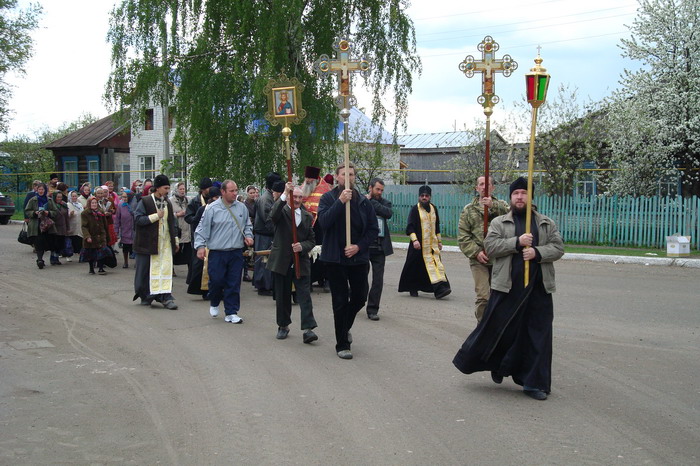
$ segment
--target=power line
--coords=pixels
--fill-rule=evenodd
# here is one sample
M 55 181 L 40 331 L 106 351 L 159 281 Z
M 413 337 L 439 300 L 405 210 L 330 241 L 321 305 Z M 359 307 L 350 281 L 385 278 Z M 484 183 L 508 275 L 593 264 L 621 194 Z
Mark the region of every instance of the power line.
M 582 37 L 569 39 L 565 39 L 553 41 L 545 41 L 539 42 L 532 44 L 523 45 L 509 46 L 509 49 L 513 49 L 531 47 L 535 47 L 539 45 L 548 44 L 554 44 L 574 41 L 590 39 L 609 36 L 623 34 L 628 31 L 622 31 L 618 32 Z M 465 52 L 453 52 L 449 53 L 429 55 L 421 55 L 421 59 L 448 56 L 462 56 Z
M 502 30 L 492 31 L 496 34 L 525 31 L 535 29 L 542 29 L 552 27 L 557 27 L 574 24 L 577 24 L 585 22 L 596 21 L 613 18 L 624 16 L 628 14 L 620 14 L 618 15 L 613 15 L 605 17 L 591 18 L 577 21 L 573 21 L 555 24 L 534 26 L 526 28 L 521 28 L 506 30 Z M 481 37 L 483 34 L 473 34 L 466 36 L 449 37 L 437 39 L 423 40 L 419 43 L 435 42 L 476 37 Z M 523 23 L 512 23 L 515 24 L 525 24 Z
M 556 16 L 545 18 L 539 18 L 529 21 L 521 21 L 509 23 L 484 26 L 476 29 L 488 29 L 496 27 L 513 26 L 532 23 L 565 18 L 570 17 L 596 13 L 600 13 L 613 10 L 618 10 L 622 8 L 629 8 L 627 7 L 613 7 L 615 8 L 602 9 Z M 424 36 L 453 33 L 467 31 L 473 31 L 474 27 L 469 29 L 460 29 L 443 31 L 431 33 L 417 34 L 418 37 Z M 605 19 L 615 17 L 628 15 L 628 13 L 618 15 L 599 18 L 582 19 L 580 22 L 589 21 L 596 19 Z M 432 40 L 442 40 L 440 39 L 429 39 Z M 563 23 L 567 25 L 572 23 Z M 421 41 L 426 43 L 426 40 Z

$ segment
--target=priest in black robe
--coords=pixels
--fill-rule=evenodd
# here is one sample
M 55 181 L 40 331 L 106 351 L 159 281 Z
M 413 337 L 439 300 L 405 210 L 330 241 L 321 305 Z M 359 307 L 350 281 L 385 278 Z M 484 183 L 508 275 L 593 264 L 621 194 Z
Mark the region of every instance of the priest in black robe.
M 437 207 L 430 202 L 432 191 L 428 185 L 419 187 L 419 203 L 413 206 L 409 214 L 406 233 L 410 238 L 406 261 L 401 274 L 398 291 L 400 292 L 409 291 L 411 296 L 418 297 L 418 291 L 433 293 L 436 299 L 440 299 L 450 294 L 451 290 L 440 255 L 442 248 L 439 217 Z
M 535 211 L 532 212 L 531 233 L 525 233 L 527 198 L 527 179 L 520 177 L 510 185 L 511 211 L 493 220 L 484 241 L 485 253 L 494 260 L 491 285 L 492 290 L 483 319 L 469 336 L 453 359 L 453 363 L 462 373 L 469 374 L 480 371 L 491 371 L 492 380 L 500 385 L 504 377 L 511 377 L 515 383 L 522 386 L 525 394 L 537 400 L 545 400 L 551 389 L 551 374 L 553 305 L 552 294 L 555 290 L 554 269 L 553 263 L 564 255 L 563 242 L 555 224 L 551 219 Z M 529 285 L 524 285 L 524 260 L 529 260 Z

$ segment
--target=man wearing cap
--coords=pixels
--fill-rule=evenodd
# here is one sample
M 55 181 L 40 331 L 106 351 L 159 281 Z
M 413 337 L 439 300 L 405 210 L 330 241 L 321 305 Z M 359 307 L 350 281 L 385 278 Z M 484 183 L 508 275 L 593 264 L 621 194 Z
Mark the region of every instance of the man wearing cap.
M 281 176 L 275 172 L 270 172 L 266 177 L 265 192 L 257 199 L 255 209 L 256 215 L 253 230 L 256 251 L 270 250 L 274 234 L 274 226 L 270 220 L 269 216 L 275 199 L 273 195 L 273 186 L 276 182 L 281 181 Z M 270 271 L 265 268 L 265 256 L 256 256 L 254 264 L 253 284 L 258 291 L 259 295 L 271 296 L 273 291 L 272 275 Z M 280 192 L 284 191 L 284 184 L 282 181 L 282 186 Z
M 303 333 L 303 342 L 308 344 L 319 339 L 313 331 L 317 326 L 314 316 L 309 284 L 310 264 L 309 252 L 315 245 L 311 214 L 302 208 L 302 190 L 289 182 L 285 186 L 286 192 L 274 203 L 270 216 L 276 229 L 267 267 L 274 274 L 274 291 L 276 307 L 276 316 L 278 328 L 277 339 L 287 339 L 291 322 L 292 296 L 292 283 L 295 287 L 301 315 L 300 322 Z M 296 226 L 296 242 L 293 241 L 292 228 L 292 217 Z M 294 207 L 294 215 L 290 209 L 288 200 L 291 196 Z M 294 253 L 298 254 L 298 264 L 295 264 Z M 300 277 L 296 278 L 297 266 Z
M 491 371 L 492 380 L 499 385 L 505 377 L 511 376 L 515 383 L 522 386 L 525 394 L 537 400 L 545 400 L 551 390 L 551 372 L 553 305 L 552 294 L 555 290 L 554 262 L 564 255 L 563 241 L 554 222 L 549 218 L 533 210 L 531 224 L 531 233 L 526 233 L 527 179 L 520 177 L 510 185 L 510 212 L 493 220 L 489 228 L 484 244 L 487 255 L 494 261 L 491 286 L 492 290 L 483 318 L 455 356 L 453 363 L 462 373 L 469 374 L 479 371 Z M 524 262 L 529 260 L 529 285 L 524 287 Z
M 322 196 L 319 204 L 318 220 L 324 232 L 324 243 L 320 257 L 326 264 L 331 293 L 335 330 L 337 355 L 342 359 L 353 359 L 351 348 L 352 338 L 349 332 L 359 311 L 365 304 L 368 292 L 369 245 L 376 240 L 379 230 L 375 213 L 368 199 L 355 190 L 355 167 L 350 163 L 346 174 L 345 165 L 339 165 L 336 169 L 337 186 Z M 351 231 L 350 244 L 346 244 L 346 206 L 350 204 Z
M 410 209 L 406 231 L 410 239 L 406 260 L 401 274 L 398 292 L 409 291 L 412 297 L 418 297 L 418 291 L 433 293 L 436 299 L 440 299 L 450 294 L 451 290 L 441 259 L 440 253 L 442 246 L 439 215 L 436 206 L 430 202 L 432 191 L 429 186 L 425 185 L 419 188 L 419 202 Z
M 495 188 L 493 177 L 489 177 L 488 196 L 483 196 L 486 192 L 485 176 L 479 176 L 477 180 L 476 190 L 478 195 L 471 203 L 465 206 L 460 216 L 458 231 L 458 241 L 460 249 L 470 262 L 470 267 L 474 281 L 474 285 L 476 297 L 475 306 L 475 314 L 477 321 L 481 321 L 490 293 L 490 287 L 492 264 L 484 250 L 483 242 L 484 238 L 484 213 L 487 208 L 489 224 L 495 217 L 507 213 L 509 208 L 507 203 L 498 199 L 492 194 Z
M 312 215 L 316 245 L 322 245 L 323 241 L 323 231 L 317 221 L 318 206 L 321 196 L 333 188 L 325 180 L 320 178 L 321 168 L 310 166 L 306 166 L 304 174 L 304 182 L 301 187 L 303 195 L 302 203 L 305 209 Z M 325 264 L 317 259 L 312 261 L 311 267 L 310 284 L 317 282 L 328 292 L 329 290 L 325 272 Z
M 245 205 L 237 200 L 238 190 L 236 183 L 231 180 L 224 180 L 221 189 L 221 197 L 206 208 L 195 231 L 195 248 L 198 259 L 204 260 L 208 247 L 208 295 L 210 302 L 210 316 L 218 317 L 220 302 L 224 301 L 225 321 L 236 324 L 242 323 L 242 319 L 237 315 L 240 309 L 240 288 L 243 264 L 243 248 L 253 244 L 252 225 Z
M 167 198 L 170 188 L 169 178 L 161 173 L 154 180 L 155 193 L 148 195 L 144 194 L 138 204 L 134 213 L 135 236 L 133 246 L 136 257 L 136 269 L 134 282 L 135 288 L 135 295 L 133 299 L 141 298 L 141 304 L 149 306 L 155 301 L 160 302 L 165 308 L 173 310 L 177 309 L 172 293 L 173 255 L 178 251 L 177 222 L 172 206 Z

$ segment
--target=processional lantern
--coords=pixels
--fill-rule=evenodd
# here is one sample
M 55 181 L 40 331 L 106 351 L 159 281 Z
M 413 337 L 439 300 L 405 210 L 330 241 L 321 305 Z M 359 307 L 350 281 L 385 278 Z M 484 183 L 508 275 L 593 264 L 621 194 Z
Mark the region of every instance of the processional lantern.
M 282 71 L 276 79 L 270 79 L 262 91 L 268 96 L 268 111 L 265 115 L 266 120 L 273 126 L 278 126 L 282 121 L 283 125 L 281 133 L 284 139 L 288 181 L 292 183 L 292 165 L 290 143 L 291 130 L 290 123 L 299 124 L 307 113 L 302 106 L 301 95 L 305 87 L 295 78 L 288 78 Z M 292 215 L 292 239 L 293 243 L 297 242 L 296 222 L 294 220 L 294 209 L 293 195 L 288 200 Z M 296 277 L 300 279 L 299 254 L 294 252 L 294 261 Z
M 532 107 L 532 113 L 531 130 L 528 163 L 528 179 L 527 184 L 528 198 L 526 214 L 526 233 L 531 233 L 532 201 L 532 182 L 534 174 L 534 152 L 535 144 L 537 115 L 538 109 L 545 101 L 550 80 L 550 76 L 541 65 L 543 60 L 540 55 L 540 47 L 538 47 L 538 55 L 535 59 L 535 67 L 531 68 L 530 72 L 525 74 L 526 82 L 526 89 L 527 101 Z M 524 285 L 527 287 L 529 283 L 529 261 L 525 261 Z
M 355 59 L 351 55 L 354 45 L 347 37 L 338 37 L 332 45 L 335 52 L 335 58 L 330 58 L 323 53 L 314 63 L 314 70 L 320 76 L 325 77 L 332 73 L 337 74 L 339 92 L 334 101 L 336 106 L 340 109 L 339 114 L 343 122 L 344 152 L 344 171 L 346 178 L 346 188 L 348 188 L 347 177 L 349 162 L 349 119 L 351 107 L 356 106 L 356 99 L 351 93 L 351 83 L 350 78 L 352 72 L 358 72 L 364 77 L 368 76 L 374 65 L 373 59 L 365 56 Z M 350 224 L 350 205 L 349 201 L 346 205 L 346 245 L 351 245 Z
M 518 68 L 518 64 L 507 54 L 500 59 L 495 58 L 495 52 L 499 50 L 500 46 L 492 37 L 487 35 L 477 47 L 482 53 L 482 59 L 478 61 L 471 55 L 467 55 L 459 65 L 459 69 L 469 78 L 473 77 L 475 73 L 482 73 L 482 94 L 477 98 L 477 102 L 483 106 L 486 122 L 485 149 L 485 188 L 484 197 L 488 197 L 490 156 L 490 118 L 493 111 L 493 106 L 499 103 L 500 99 L 495 93 L 495 73 L 501 73 L 507 78 Z M 488 209 L 484 208 L 484 236 L 486 236 L 488 225 Z

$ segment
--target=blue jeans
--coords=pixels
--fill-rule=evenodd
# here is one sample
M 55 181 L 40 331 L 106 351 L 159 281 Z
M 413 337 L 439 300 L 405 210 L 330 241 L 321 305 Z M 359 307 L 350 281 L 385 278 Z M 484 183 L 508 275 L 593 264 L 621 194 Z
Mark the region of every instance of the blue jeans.
M 209 296 L 211 306 L 218 307 L 223 297 L 225 313 L 227 315 L 236 314 L 240 308 L 240 288 L 242 276 L 243 264 L 243 249 L 236 249 L 234 250 L 210 250 L 208 255 L 209 291 L 208 298 Z

